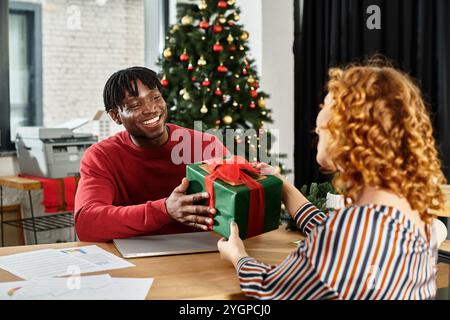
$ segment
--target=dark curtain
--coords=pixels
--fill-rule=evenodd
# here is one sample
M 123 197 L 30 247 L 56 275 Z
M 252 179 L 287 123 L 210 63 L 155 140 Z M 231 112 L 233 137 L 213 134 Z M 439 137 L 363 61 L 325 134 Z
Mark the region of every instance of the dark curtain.
M 340 66 L 353 62 L 359 62 L 376 53 L 382 54 L 394 62 L 394 66 L 406 72 L 418 80 L 431 114 L 445 172 L 448 180 L 450 180 L 450 9 L 450 1 L 444 0 L 304 0 L 303 15 L 300 14 L 300 0 L 294 0 L 295 10 L 295 42 L 294 46 L 295 58 L 295 182 L 297 187 L 316 181 L 329 181 L 329 176 L 321 174 L 315 160 L 316 148 L 314 129 L 319 106 L 325 94 L 325 86 L 329 67 Z M 381 9 L 381 30 L 369 30 L 365 24 L 370 15 L 365 12 L 370 5 L 378 5 Z

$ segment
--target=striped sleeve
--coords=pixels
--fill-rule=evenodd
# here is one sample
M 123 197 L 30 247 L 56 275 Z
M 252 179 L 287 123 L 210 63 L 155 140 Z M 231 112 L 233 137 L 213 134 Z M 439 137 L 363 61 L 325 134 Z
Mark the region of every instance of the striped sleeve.
M 287 259 L 277 266 L 268 266 L 249 257 L 239 260 L 238 271 L 242 291 L 248 296 L 259 299 L 337 299 L 354 300 L 367 299 L 372 300 L 383 299 L 423 299 L 432 298 L 436 293 L 434 262 L 427 250 L 426 240 L 406 223 L 405 217 L 391 207 L 365 206 L 361 207 L 350 207 L 330 213 L 324 223 L 317 225 L 299 245 L 296 251 L 290 254 Z M 308 212 L 306 206 L 303 211 Z
M 308 235 L 311 233 L 314 228 L 324 223 L 325 219 L 326 219 L 326 215 L 311 203 L 307 202 L 300 207 L 294 217 L 294 221 L 295 220 L 298 227 L 303 234 Z
M 338 296 L 328 288 L 326 284 L 321 281 L 316 269 L 311 263 L 309 256 L 311 242 L 302 241 L 299 245 L 296 251 L 292 252 L 287 259 L 277 266 L 274 266 L 261 263 L 250 257 L 243 258 L 238 262 L 237 267 L 240 284 L 241 289 L 246 296 L 258 299 L 265 300 L 318 299 L 331 299 Z
M 345 298 L 340 293 L 345 292 L 347 297 L 359 290 L 354 281 L 356 277 L 347 273 L 355 268 L 352 263 L 356 257 L 361 255 L 360 250 L 355 250 L 357 239 L 361 239 L 361 234 L 365 224 L 358 221 L 363 215 L 358 218 L 351 209 L 345 209 L 331 213 L 324 223 L 320 224 L 309 232 L 307 239 L 299 243 L 296 251 L 292 253 L 279 266 L 269 266 L 247 257 L 240 260 L 238 266 L 238 271 L 241 289 L 247 296 L 259 299 L 340 299 Z M 299 215 L 303 214 L 307 216 L 312 207 L 308 204 L 299 210 Z M 366 282 L 365 278 L 356 282 Z M 300 216 L 300 222 L 304 225 Z
M 323 223 L 309 230 L 308 238 L 304 241 L 300 242 L 296 251 L 292 252 L 280 265 L 274 266 L 261 263 L 250 257 L 243 258 L 237 263 L 237 268 L 241 289 L 247 296 L 258 299 L 267 300 L 275 299 L 279 300 L 302 299 L 334 299 L 338 297 L 337 293 L 330 289 L 328 285 L 323 281 L 318 268 L 314 263 L 311 255 L 318 250 L 318 245 L 322 238 L 329 232 Z M 312 207 L 305 205 L 297 212 L 298 219 L 303 225 L 305 220 L 309 214 L 307 209 Z

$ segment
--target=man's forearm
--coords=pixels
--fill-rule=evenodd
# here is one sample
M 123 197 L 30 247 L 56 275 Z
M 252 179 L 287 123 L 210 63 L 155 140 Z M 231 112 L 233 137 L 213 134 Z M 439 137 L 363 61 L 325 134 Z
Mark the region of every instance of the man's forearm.
M 75 225 L 78 236 L 81 241 L 100 242 L 104 242 L 119 238 L 125 238 L 142 235 L 159 229 L 172 220 L 165 211 L 164 203 L 165 199 L 160 200 L 146 203 L 146 204 L 130 206 L 117 206 L 93 203 L 85 206 L 75 214 Z

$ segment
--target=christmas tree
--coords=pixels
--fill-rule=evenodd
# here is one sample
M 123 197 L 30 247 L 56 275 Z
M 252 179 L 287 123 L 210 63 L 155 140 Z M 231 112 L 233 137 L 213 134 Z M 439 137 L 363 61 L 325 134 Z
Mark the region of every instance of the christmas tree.
M 255 61 L 249 58 L 248 33 L 239 22 L 241 13 L 234 0 L 201 0 L 195 3 L 178 3 L 177 8 L 178 23 L 172 26 L 166 36 L 166 46 L 158 65 L 162 66 L 161 79 L 163 93 L 170 111 L 169 122 L 192 128 L 195 121 L 202 121 L 202 130 L 218 129 L 225 138 L 225 129 L 244 130 L 254 129 L 257 134 L 252 137 L 234 137 L 235 151 L 240 148 L 236 145 L 243 144 L 249 161 L 259 160 L 260 148 L 265 148 L 266 155 L 270 155 L 271 141 L 270 133 L 264 130 L 265 123 L 272 123 L 271 110 L 266 107 L 267 94 L 260 89 L 260 81 L 255 66 Z M 261 132 L 266 136 L 264 146 L 259 141 Z

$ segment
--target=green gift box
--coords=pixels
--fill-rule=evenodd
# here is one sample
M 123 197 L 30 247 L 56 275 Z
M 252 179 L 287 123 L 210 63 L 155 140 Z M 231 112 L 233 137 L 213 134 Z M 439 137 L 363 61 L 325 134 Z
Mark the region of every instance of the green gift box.
M 254 177 L 254 178 L 262 187 L 264 191 L 264 199 L 260 201 L 264 203 L 264 220 L 262 228 L 255 235 L 254 228 L 249 236 L 248 230 L 255 226 L 249 225 L 250 189 L 246 184 L 234 185 L 218 179 L 214 181 L 213 185 L 214 193 L 214 207 L 216 210 L 214 217 L 214 224 L 212 230 L 226 238 L 230 237 L 230 223 L 234 220 L 239 227 L 239 234 L 241 239 L 278 229 L 280 217 L 282 192 L 282 181 L 278 178 L 271 175 Z M 196 163 L 186 166 L 186 176 L 189 181 L 189 185 L 188 194 L 192 194 L 206 191 L 205 177 L 209 175 L 208 168 L 204 163 Z

